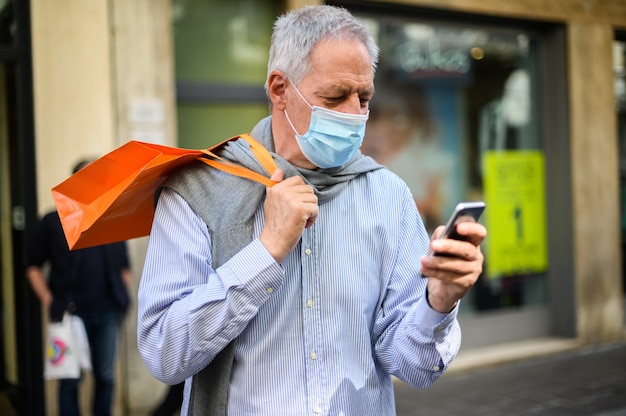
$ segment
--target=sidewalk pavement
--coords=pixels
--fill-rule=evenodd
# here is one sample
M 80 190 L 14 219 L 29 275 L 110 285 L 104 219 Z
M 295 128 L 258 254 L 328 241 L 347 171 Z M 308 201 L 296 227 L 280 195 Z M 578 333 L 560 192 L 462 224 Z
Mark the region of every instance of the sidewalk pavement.
M 615 343 L 571 349 L 546 356 L 531 358 L 508 363 L 454 371 L 445 374 L 431 387 L 418 391 L 399 381 L 395 383 L 397 416 L 427 415 L 432 416 L 475 416 L 523 415 L 574 416 L 580 415 L 605 416 L 626 415 L 626 340 Z

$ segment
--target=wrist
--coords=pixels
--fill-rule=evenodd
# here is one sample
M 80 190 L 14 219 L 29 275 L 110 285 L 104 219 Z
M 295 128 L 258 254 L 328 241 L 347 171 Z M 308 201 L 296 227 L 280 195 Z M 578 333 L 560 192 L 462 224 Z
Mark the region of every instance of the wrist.
M 272 257 L 279 263 L 285 258 L 288 252 L 285 248 L 282 240 L 269 237 L 266 233 L 262 232 L 259 237 L 259 240 Z
M 432 294 L 427 288 L 426 298 L 428 303 L 431 308 L 437 312 L 445 314 L 452 312 L 458 303 L 458 299 L 450 300 L 442 296 L 437 296 L 436 294 Z
M 48 292 L 43 295 L 41 300 L 42 304 L 42 305 L 46 310 L 49 309 L 52 303 L 53 299 L 51 292 Z

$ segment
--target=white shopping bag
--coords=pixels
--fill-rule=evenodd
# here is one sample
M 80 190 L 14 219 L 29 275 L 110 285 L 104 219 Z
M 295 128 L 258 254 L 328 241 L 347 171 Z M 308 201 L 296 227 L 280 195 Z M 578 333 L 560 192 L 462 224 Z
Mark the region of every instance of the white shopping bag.
M 87 370 L 91 370 L 91 365 L 88 341 L 85 329 L 82 320 L 78 317 L 65 313 L 62 322 L 52 322 L 48 324 L 48 329 L 45 358 L 44 375 L 45 379 L 58 379 L 79 378 L 81 369 Z
M 82 370 L 91 371 L 92 367 L 90 355 L 90 349 L 88 339 L 83 321 L 77 316 L 71 315 L 72 332 L 74 337 L 75 347 L 78 354 L 79 365 Z

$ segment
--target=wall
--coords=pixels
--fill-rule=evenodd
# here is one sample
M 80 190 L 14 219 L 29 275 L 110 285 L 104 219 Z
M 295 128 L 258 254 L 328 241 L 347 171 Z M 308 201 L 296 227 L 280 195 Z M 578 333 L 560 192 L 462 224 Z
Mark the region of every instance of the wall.
M 80 158 L 97 156 L 109 150 L 113 145 L 113 105 L 111 91 L 110 45 L 107 2 L 87 2 L 76 0 L 61 0 L 53 2 L 42 0 L 34 0 L 31 4 L 31 14 L 35 117 L 37 195 L 41 214 L 53 209 L 53 204 L 50 189 L 70 175 L 74 165 Z M 46 382 L 47 413 L 51 415 L 56 415 L 56 382 Z
M 589 21 L 602 22 L 608 25 L 626 27 L 626 3 L 620 0 L 608 0 L 604 1 L 590 0 L 509 0 L 505 2 L 498 0 L 381 0 L 382 3 L 402 4 L 473 13 L 487 15 L 512 17 L 531 20 L 566 21 Z
M 614 36 L 610 26 L 602 23 L 581 21 L 570 23 L 568 27 L 570 82 L 570 127 L 572 158 L 572 176 L 574 231 L 574 265 L 576 284 L 577 325 L 579 337 L 583 342 L 594 342 L 619 338 L 623 331 L 623 313 L 621 283 L 619 208 L 619 185 L 617 127 L 616 111 L 600 110 L 615 108 L 612 63 L 612 43 Z
M 111 149 L 115 142 L 113 118 L 112 76 L 110 62 L 110 44 L 107 2 L 68 0 L 49 1 L 33 0 L 31 8 L 34 85 L 35 95 L 35 121 L 38 197 L 41 214 L 53 207 L 50 189 L 70 175 L 73 165 L 82 157 L 99 155 Z

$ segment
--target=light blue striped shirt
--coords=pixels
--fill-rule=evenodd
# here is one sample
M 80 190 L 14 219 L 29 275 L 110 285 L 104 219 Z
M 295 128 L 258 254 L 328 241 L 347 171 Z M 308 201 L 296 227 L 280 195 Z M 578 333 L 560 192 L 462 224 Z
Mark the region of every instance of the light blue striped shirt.
M 426 280 L 420 277 L 420 257 L 426 253 L 429 240 L 409 190 L 399 178 L 384 168 L 356 177 L 338 196 L 320 204 L 318 219 L 311 228 L 305 230 L 299 243 L 281 264 L 276 263 L 258 239 L 264 223 L 262 203 L 255 215 L 254 224 L 256 238 L 217 270 L 212 269 L 211 239 L 205 224 L 179 195 L 167 189 L 162 192 L 157 207 L 139 290 L 138 313 L 138 347 L 151 373 L 165 383 L 174 384 L 187 379 L 182 413 L 186 414 L 192 376 L 203 368 L 235 337 L 239 336 L 228 396 L 228 415 L 341 415 L 376 416 L 395 415 L 392 374 L 418 388 L 429 386 L 441 375 L 460 347 L 460 329 L 456 318 L 458 307 L 448 315 L 431 310 L 425 298 Z

